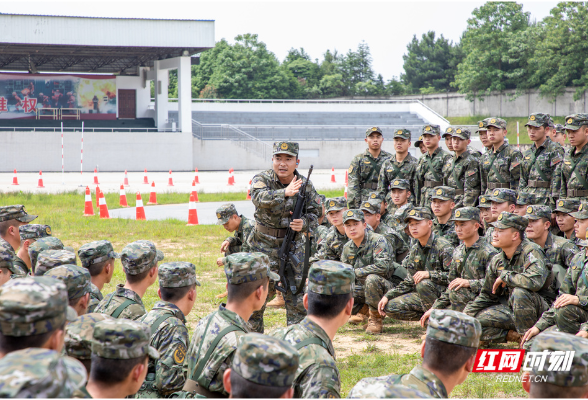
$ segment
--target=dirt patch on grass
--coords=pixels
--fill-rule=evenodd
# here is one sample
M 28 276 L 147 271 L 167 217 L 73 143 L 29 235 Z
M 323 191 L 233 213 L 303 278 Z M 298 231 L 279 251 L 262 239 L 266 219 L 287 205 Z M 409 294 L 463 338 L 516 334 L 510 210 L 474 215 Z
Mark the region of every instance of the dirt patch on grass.
M 373 346 L 377 347 L 379 351 L 385 353 L 412 354 L 420 351 L 421 340 L 407 339 L 406 335 L 394 334 L 379 335 L 367 340 L 364 337 L 365 333 L 361 334 L 349 334 L 338 335 L 335 337 L 334 346 L 336 351 L 337 359 L 340 360 L 353 354 L 365 352 L 368 346 Z

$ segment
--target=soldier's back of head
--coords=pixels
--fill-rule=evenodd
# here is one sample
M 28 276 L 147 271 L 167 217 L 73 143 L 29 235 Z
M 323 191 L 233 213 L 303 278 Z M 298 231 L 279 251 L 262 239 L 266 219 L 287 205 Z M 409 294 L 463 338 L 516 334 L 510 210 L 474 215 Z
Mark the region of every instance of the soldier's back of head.
M 339 317 L 341 313 L 345 310 L 349 302 L 353 297 L 353 291 L 355 280 L 355 274 L 351 266 L 341 262 L 330 260 L 321 260 L 314 263 L 309 271 L 307 296 L 308 306 L 308 315 L 326 319 L 333 319 Z

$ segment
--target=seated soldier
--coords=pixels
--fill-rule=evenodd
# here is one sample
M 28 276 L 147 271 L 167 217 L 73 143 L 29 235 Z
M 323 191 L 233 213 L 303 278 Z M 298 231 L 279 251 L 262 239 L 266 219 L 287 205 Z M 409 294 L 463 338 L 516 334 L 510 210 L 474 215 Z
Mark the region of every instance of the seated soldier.
M 19 227 L 28 224 L 38 217 L 37 216 L 27 214 L 23 205 L 10 205 L 0 207 L 0 248 L 11 254 L 12 258 L 16 257 L 16 252 L 19 248 L 20 244 L 20 238 Z M 25 275 L 26 273 L 23 269 L 18 275 Z
M 92 348 L 90 377 L 86 389 L 92 398 L 122 398 L 135 395 L 143 383 L 147 373 L 149 358 L 159 359 L 159 352 L 149 345 L 150 331 L 148 326 L 140 322 L 124 319 L 107 319 L 97 323 L 94 328 Z
M 486 231 L 485 237 L 489 243 L 493 241 L 492 235 L 494 230 L 493 223 L 496 222 L 499 216 L 503 212 L 514 213 L 516 200 L 516 193 L 514 190 L 501 188 L 499 189 L 494 189 L 489 197 L 491 204 L 491 212 L 492 216 L 490 225 Z
M 90 274 L 85 268 L 75 265 L 67 264 L 52 269 L 46 272 L 45 276 L 60 280 L 64 282 L 67 288 L 69 305 L 75 310 L 78 316 L 86 314 L 90 296 L 91 285 Z
M 455 197 L 455 189 L 447 186 L 439 186 L 434 188 L 431 199 L 431 209 L 434 215 L 432 231 L 437 235 L 443 237 L 450 242 L 453 247 L 459 245 L 459 240 L 455 232 L 455 224 L 451 219 L 455 205 L 454 199 Z
M 386 291 L 396 285 L 391 281 L 397 265 L 393 263 L 394 253 L 385 237 L 367 229 L 363 211 L 355 209 L 346 211 L 343 219 L 346 233 L 350 240 L 344 247 L 341 257 L 342 262 L 350 265 L 354 268 L 355 276 L 353 317 L 348 321 L 353 324 L 364 322 L 369 311 L 369 319 L 366 332 L 376 334 L 382 333 L 382 319 L 377 310 L 376 303 Z M 395 283 L 399 282 L 402 278 L 396 278 Z
M 494 222 L 492 217 L 491 210 L 491 203 L 489 199 L 489 196 L 485 195 L 481 195 L 479 198 L 479 202 L 477 207 L 479 208 L 480 212 L 481 221 L 483 225 L 483 233 L 485 240 L 486 238 L 485 234 L 491 222 Z
M 7 282 L 11 279 L 17 277 L 23 277 L 21 268 L 15 268 L 12 255 L 7 251 L 3 249 L 0 249 L 0 286 L 4 285 Z
M 237 348 L 230 368 L 225 371 L 223 377 L 224 388 L 230 394 L 229 398 L 292 398 L 294 391 L 292 386 L 299 364 L 299 355 L 295 348 L 283 340 L 257 333 L 250 333 L 243 336 Z
M 76 254 L 67 250 L 43 250 L 38 256 L 34 271 L 34 276 L 42 276 L 47 272 L 52 269 L 60 266 L 69 264 L 76 265 Z
M 408 252 L 408 244 L 404 242 L 404 240 L 400 234 L 382 221 L 380 213 L 382 202 L 379 198 L 371 199 L 363 203 L 360 209 L 364 214 L 365 221 L 373 230 L 376 233 L 384 236 L 388 241 L 395 257 L 395 261 L 401 263 Z
M 78 251 L 78 256 L 83 267 L 88 269 L 91 276 L 91 281 L 90 302 L 88 306 L 88 313 L 93 313 L 97 306 L 104 297 L 101 292 L 105 284 L 110 283 L 114 272 L 114 265 L 115 259 L 120 259 L 121 255 L 115 252 L 111 243 L 105 239 L 84 244 Z
M 79 316 L 75 321 L 68 323 L 65 329 L 64 350 L 67 355 L 80 361 L 84 366 L 89 376 L 91 369 L 91 348 L 93 340 L 93 334 L 94 328 L 97 323 L 106 319 L 112 319 L 112 317 L 98 313 L 89 313 Z M 85 386 L 81 391 L 85 391 Z
M 426 322 L 434 309 L 449 309 L 457 311 L 463 311 L 467 304 L 475 299 L 479 294 L 483 284 L 487 267 L 490 261 L 499 251 L 479 236 L 478 231 L 480 218 L 478 209 L 474 207 L 465 207 L 456 210 L 453 219 L 458 238 L 462 243 L 454 250 L 448 277 L 449 284 L 445 292 L 436 300 L 431 309 L 426 312 L 421 319 L 421 326 L 425 327 Z
M 327 217 L 332 226 L 330 227 L 328 232 L 318 247 L 317 253 L 310 260 L 311 263 L 323 259 L 340 261 L 344 244 L 348 242 L 343 223 L 343 215 L 347 208 L 347 200 L 343 197 L 330 198 L 326 205 Z
M 332 342 L 339 328 L 345 324 L 350 317 L 353 306 L 353 288 L 355 280 L 355 275 L 352 268 L 344 263 L 328 260 L 321 260 L 311 266 L 308 277 L 308 288 L 303 300 L 308 315 L 299 323 L 276 331 L 272 336 L 280 338 L 291 344 L 300 354 L 299 365 L 293 385 L 295 398 L 340 398 L 340 374 L 335 361 L 335 350 Z
M 571 359 L 567 368 L 551 368 L 547 362 L 533 363 L 531 371 L 524 372 L 522 378 L 522 387 L 528 393 L 530 398 L 588 398 L 588 340 L 572 336 L 562 332 L 545 332 L 537 336 L 530 350 L 539 354 L 551 353 L 550 361 L 555 363 L 554 352 L 570 355 Z
M 449 310 L 434 310 L 430 317 L 425 339 L 421 346 L 421 355 L 424 364 L 414 367 L 408 374 L 400 375 L 390 375 L 379 378 L 378 383 L 381 386 L 393 387 L 395 385 L 402 385 L 419 391 L 435 398 L 448 398 L 455 387 L 463 383 L 473 368 L 482 329 L 479 322 L 475 319 L 460 312 Z M 351 390 L 350 397 L 354 393 L 356 387 Z
M 381 316 L 389 316 L 395 319 L 403 320 L 418 321 L 426 311 L 430 309 L 435 301 L 447 288 L 449 268 L 454 250 L 453 246 L 444 238 L 436 235 L 432 230 L 433 223 L 430 209 L 421 207 L 411 209 L 405 219 L 408 223 L 411 234 L 416 240 L 416 244 L 411 247 L 409 254 L 404 260 L 402 265 L 407 271 L 407 277 L 395 287 L 390 289 L 379 301 L 377 308 Z
M 577 212 L 569 214 L 576 219 L 574 226 L 574 230 L 576 238 L 575 243 L 578 247 L 582 248 L 586 246 L 587 233 L 588 227 L 588 206 L 582 202 L 579 207 Z
M 522 192 L 517 195 L 515 206 L 513 213 L 523 217 L 526 215 L 526 210 L 529 205 L 536 204 L 534 200 L 535 200 L 535 194 L 527 192 Z
M 387 217 L 384 221 L 386 224 L 394 229 L 404 222 L 399 220 L 396 216 L 397 211 L 398 211 L 406 206 L 413 206 L 409 201 L 411 199 L 410 182 L 405 179 L 397 179 L 392 182 L 386 199 L 387 203 Z
M 34 275 L 34 270 L 37 263 L 37 260 L 40 253 L 47 250 L 63 250 L 64 246 L 60 239 L 51 236 L 43 238 L 37 240 L 29 246 L 29 250 L 28 251 L 32 269 L 30 273 Z
M 543 312 L 549 308 L 548 303 L 538 292 L 546 289 L 547 278 L 550 274 L 543 251 L 534 243 L 524 238 L 524 233 L 528 220 L 515 214 L 504 212 L 499 215 L 497 222 L 492 223 L 494 229 L 492 245 L 500 250 L 498 254 L 493 257 L 487 270 L 482 290 L 476 299 L 468 304 L 464 310 L 466 314 L 476 317 L 481 323 L 483 331 L 482 340 L 497 343 L 508 341 L 519 342 L 522 335 L 535 324 Z
M 581 204 L 580 200 L 576 199 L 560 199 L 557 203 L 557 207 L 554 211 L 556 218 L 556 222 L 560 230 L 563 234 L 563 238 L 573 241 L 577 246 L 574 226 L 575 224 L 575 218 L 570 214 L 577 212 Z
M 184 374 L 187 378 L 183 391 L 190 395 L 199 395 L 209 397 L 227 397 L 228 393 L 223 386 L 223 376 L 225 371 L 231 363 L 239 340 L 242 335 L 251 332 L 251 326 L 247 323 L 254 311 L 260 310 L 265 303 L 268 293 L 269 281 L 279 281 L 279 276 L 270 271 L 270 261 L 268 256 L 262 253 L 235 253 L 225 258 L 224 266 L 227 282 L 228 300 L 226 305 L 221 304 L 218 310 L 201 319 L 194 331 L 183 366 Z
M 32 271 L 32 265 L 28 251 L 30 246 L 38 239 L 51 236 L 51 229 L 48 225 L 32 224 L 24 225 L 19 227 L 20 239 L 21 237 L 20 247 L 14 260 L 14 263 L 28 274 Z

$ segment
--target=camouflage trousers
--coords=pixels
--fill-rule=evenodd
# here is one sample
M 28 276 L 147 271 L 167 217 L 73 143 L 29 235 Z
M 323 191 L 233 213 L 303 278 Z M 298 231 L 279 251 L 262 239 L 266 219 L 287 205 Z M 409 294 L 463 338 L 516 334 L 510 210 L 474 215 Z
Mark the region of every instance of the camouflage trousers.
M 284 239 L 279 239 L 254 231 L 253 231 L 249 238 L 249 251 L 254 252 L 261 252 L 268 255 L 270 260 L 270 268 L 274 273 L 279 273 L 279 263 L 278 252 Z M 286 294 L 282 294 L 286 305 L 287 326 L 298 323 L 306 317 L 306 309 L 304 308 L 303 301 L 304 291 L 295 296 L 288 289 Z M 264 324 L 263 317 L 266 307 L 267 302 L 271 300 L 275 295 L 276 291 L 274 283 L 270 282 L 267 299 L 261 310 L 254 312 L 250 317 L 249 322 L 254 332 L 264 333 Z M 304 240 L 300 240 L 295 243 L 294 254 L 301 262 L 294 267 L 295 284 L 298 286 L 302 280 L 303 265 L 304 257 Z M 290 261 L 289 265 L 292 265 Z
M 446 290 L 446 286 L 436 284 L 429 279 L 424 279 L 416 285 L 416 291 L 399 296 L 390 300 L 387 304 L 384 310 L 389 317 L 399 320 L 418 321 L 426 311 L 430 309 L 437 298 Z
M 469 288 L 463 287 L 457 290 L 449 290 L 449 298 L 451 303 L 448 309 L 461 312 L 464 310 L 468 303 L 474 300 L 478 296 L 472 292 Z
M 366 278 L 364 291 L 365 295 L 365 304 L 369 304 L 368 305 L 371 311 L 376 311 L 379 302 L 386 293 L 400 283 L 401 279 L 393 275 L 392 280 L 388 280 L 379 275 L 371 274 Z
M 556 309 L 555 317 L 557 325 L 558 331 L 574 334 L 578 333 L 582 324 L 588 321 L 588 312 L 576 305 L 566 305 L 566 306 Z

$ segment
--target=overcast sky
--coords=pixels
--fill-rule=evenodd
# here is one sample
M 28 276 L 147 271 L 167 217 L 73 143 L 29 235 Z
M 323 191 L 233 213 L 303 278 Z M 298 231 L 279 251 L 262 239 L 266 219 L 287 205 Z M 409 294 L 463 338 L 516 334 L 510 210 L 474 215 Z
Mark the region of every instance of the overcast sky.
M 0 12 L 6 13 L 53 15 L 185 19 L 215 19 L 216 39 L 226 38 L 231 43 L 236 35 L 244 33 L 257 33 L 260 39 L 282 61 L 291 47 L 303 47 L 310 56 L 322 60 L 322 54 L 328 49 L 335 49 L 342 53 L 355 48 L 363 39 L 370 46 L 374 71 L 383 75 L 386 80 L 403 72 L 403 56 L 407 45 L 414 35 L 418 37 L 430 30 L 451 40 L 458 41 L 474 9 L 483 5 L 482 1 L 359 1 L 352 2 L 334 1 L 224 1 L 220 0 L 208 1 L 122 1 L 99 0 L 53 1 L 0 0 Z M 523 1 L 523 9 L 531 13 L 532 19 L 542 20 L 558 2 L 550 1 Z M 72 32 L 72 35 L 84 35 L 90 32 Z

